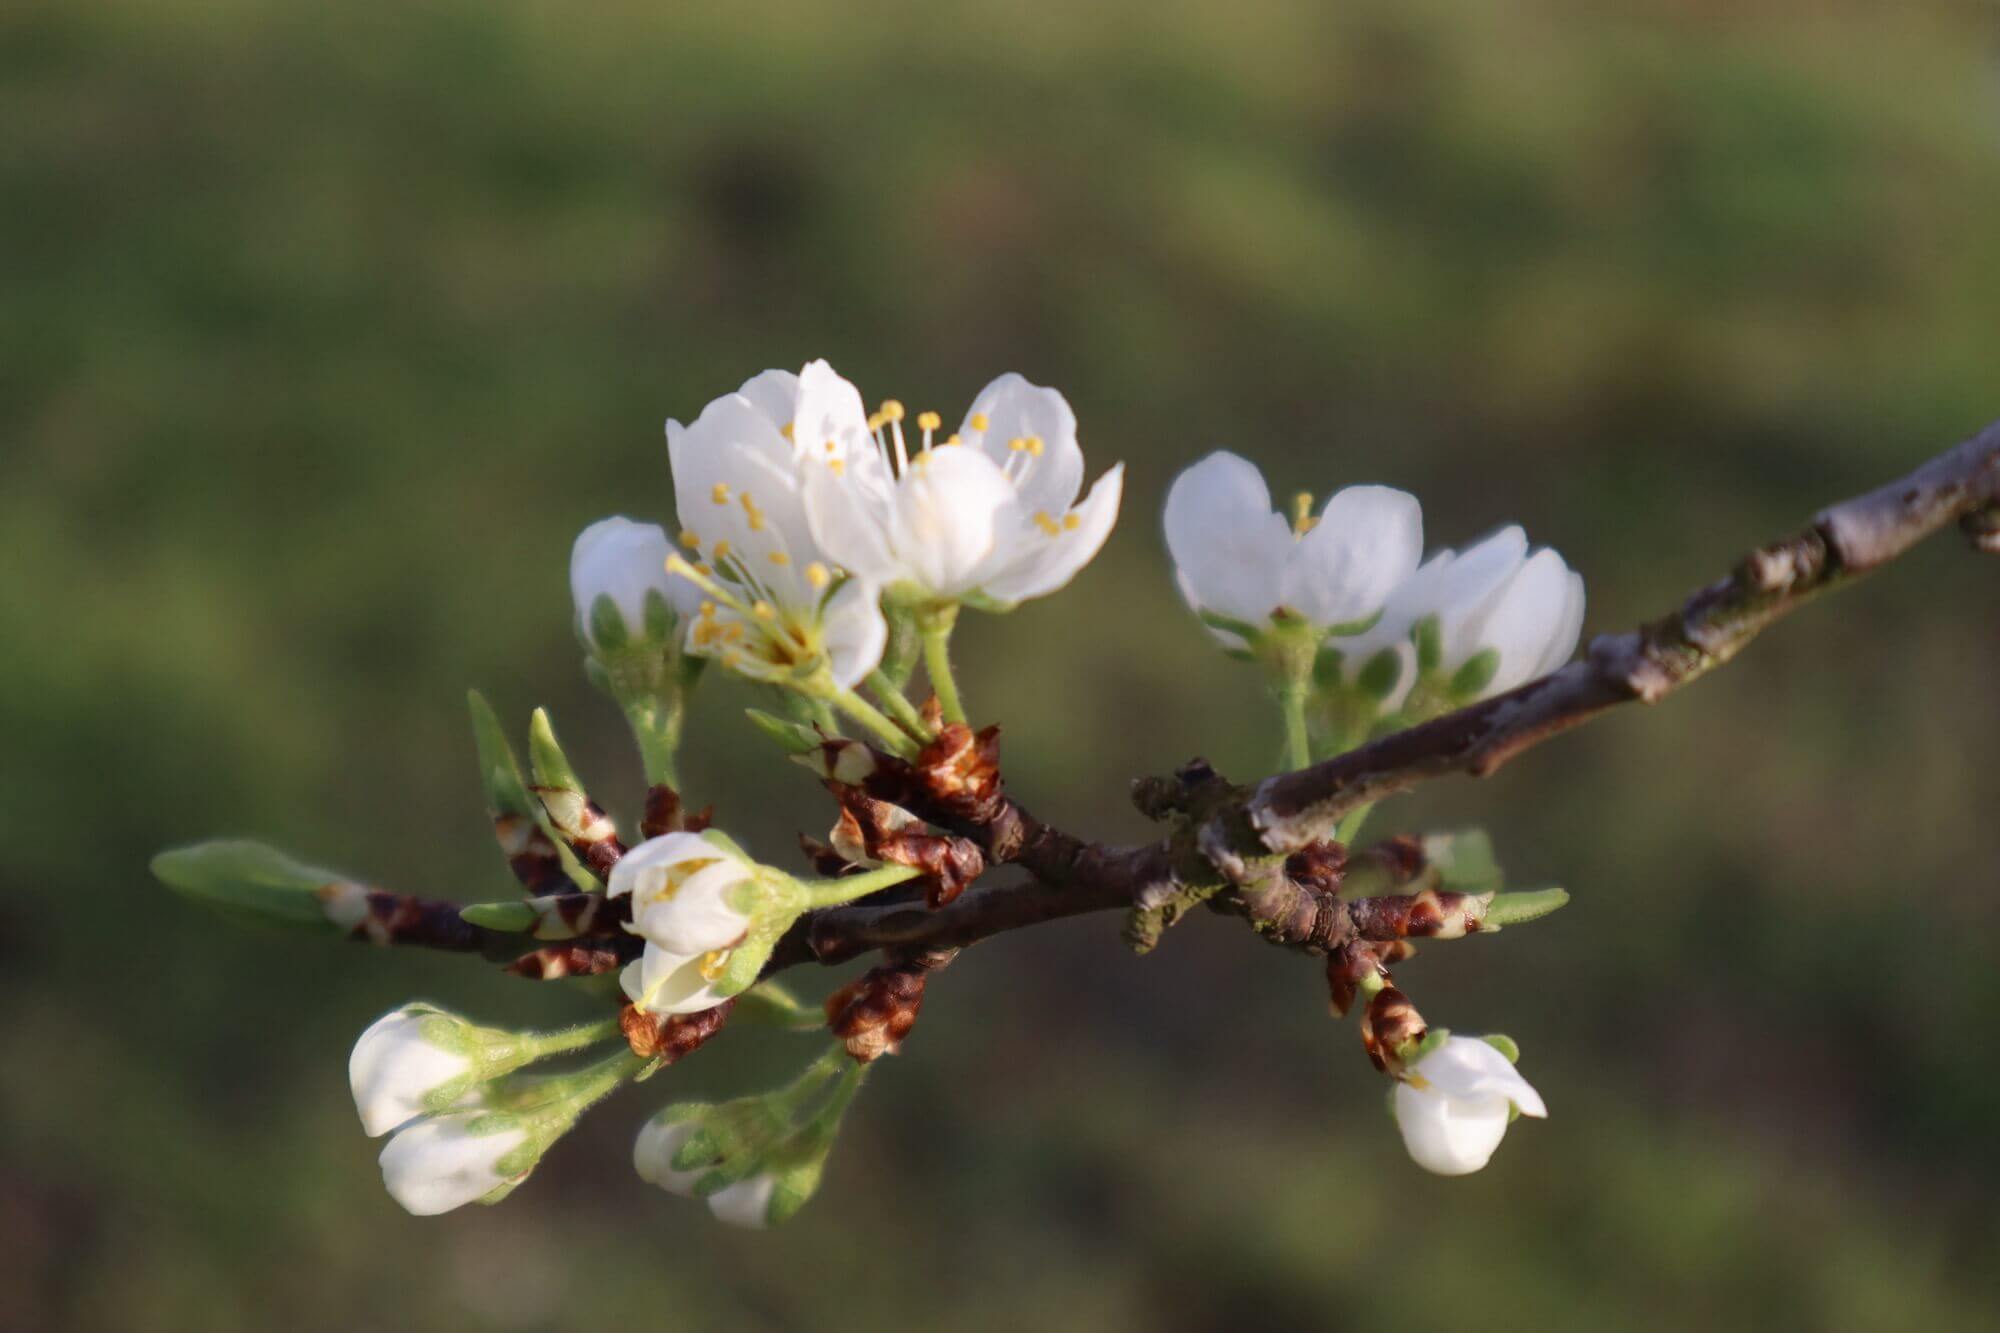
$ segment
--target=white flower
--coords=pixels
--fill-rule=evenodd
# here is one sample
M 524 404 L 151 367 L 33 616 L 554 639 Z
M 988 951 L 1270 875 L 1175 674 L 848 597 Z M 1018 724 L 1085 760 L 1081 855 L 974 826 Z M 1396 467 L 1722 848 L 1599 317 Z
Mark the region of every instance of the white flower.
M 1423 547 L 1420 503 L 1406 492 L 1382 486 L 1353 486 L 1334 493 L 1316 519 L 1309 514 L 1310 498 L 1302 495 L 1292 522 L 1274 510 L 1267 485 L 1257 467 L 1231 452 L 1215 452 L 1181 473 L 1171 488 L 1165 509 L 1165 532 L 1182 592 L 1193 611 L 1261 631 L 1298 622 L 1320 633 L 1364 624 L 1380 612 L 1397 586 L 1415 570 Z M 1244 647 L 1243 635 L 1211 624 L 1212 631 L 1230 647 Z
M 818 548 L 805 517 L 799 460 L 792 438 L 810 428 L 810 439 L 845 450 L 854 431 L 867 432 L 858 394 L 821 362 L 814 362 L 800 376 L 772 369 L 749 380 L 739 392 L 711 401 L 690 427 L 669 420 L 666 431 L 689 577 L 709 594 L 689 634 L 690 650 L 720 658 L 728 668 L 758 679 L 782 682 L 824 668 L 838 687 L 851 689 L 879 663 L 888 632 L 875 584 L 839 570 Z
M 386 1188 L 393 1198 L 410 1213 L 420 1216 L 440 1214 L 481 1199 L 519 1178 L 520 1172 L 510 1176 L 501 1171 L 501 1161 L 527 1141 L 527 1130 L 483 1111 L 457 1112 L 421 1119 L 396 1132 L 379 1156 Z
M 594 647 L 605 647 L 595 641 L 594 609 L 599 599 L 609 597 L 631 638 L 645 633 L 647 601 L 655 592 L 680 619 L 693 614 L 701 601 L 699 590 L 683 579 L 668 575 L 666 563 L 674 548 L 660 525 L 639 523 L 621 516 L 598 520 L 583 530 L 573 545 L 570 569 L 571 588 L 579 625 Z
M 691 1119 L 674 1122 L 662 1122 L 656 1119 L 643 1126 L 634 1144 L 634 1167 L 641 1179 L 677 1195 L 693 1197 L 696 1183 L 706 1172 L 706 1167 L 683 1171 L 672 1167 L 674 1157 L 699 1128 L 699 1122 Z
M 912 453 L 904 435 L 904 408 L 893 400 L 871 417 L 860 416 L 860 395 L 842 380 L 840 394 L 827 394 L 828 411 L 809 419 L 802 411 L 794 436 L 806 469 L 806 512 L 816 539 L 838 564 L 879 585 L 909 589 L 926 602 L 955 602 L 972 595 L 1009 605 L 1051 593 L 1068 583 L 1104 544 L 1115 522 L 1122 492 L 1122 463 L 1101 477 L 1081 504 L 1076 503 L 1085 472 L 1073 413 L 1061 394 L 1009 372 L 980 392 L 958 432 L 940 440 L 941 418 L 929 411 L 918 416 L 919 447 Z
M 1452 1035 L 1408 1069 L 1394 1091 L 1394 1112 L 1407 1149 L 1419 1167 L 1441 1175 L 1463 1175 L 1485 1166 L 1504 1136 L 1513 1108 L 1527 1116 L 1546 1117 L 1546 1105 L 1503 1053 L 1481 1039 Z
M 461 1079 L 472 1070 L 473 1061 L 465 1054 L 440 1047 L 425 1035 L 425 1022 L 440 1012 L 427 1006 L 411 1005 L 382 1016 L 359 1037 L 349 1060 L 350 1085 L 365 1132 L 371 1137 L 382 1135 L 435 1108 L 431 1103 L 432 1094 Z
M 1381 623 L 1351 647 L 1351 664 L 1358 669 L 1382 646 L 1393 645 L 1410 665 L 1419 665 L 1462 703 L 1497 694 L 1552 672 L 1570 657 L 1579 638 L 1585 602 L 1583 582 L 1551 548 L 1530 553 L 1523 529 L 1509 525 L 1460 554 L 1448 549 L 1435 554 L 1397 590 Z M 1394 703 L 1406 692 L 1415 674 L 1406 670 Z
M 609 897 L 631 895 L 633 919 L 625 929 L 647 939 L 644 955 L 625 969 L 622 979 L 628 998 L 658 1014 L 690 1013 L 713 1007 L 725 997 L 713 989 L 735 947 L 745 939 L 755 921 L 737 891 L 757 878 L 757 867 L 728 846 L 700 834 L 677 832 L 651 839 L 628 852 L 613 868 L 607 891 Z

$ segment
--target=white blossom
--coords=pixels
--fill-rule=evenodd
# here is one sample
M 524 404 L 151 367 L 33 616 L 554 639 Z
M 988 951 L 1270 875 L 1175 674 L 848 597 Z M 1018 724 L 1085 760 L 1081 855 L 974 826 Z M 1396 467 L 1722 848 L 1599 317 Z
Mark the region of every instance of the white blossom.
M 392 1197 L 410 1213 L 420 1216 L 436 1215 L 479 1200 L 520 1177 L 503 1173 L 500 1163 L 528 1140 L 527 1129 L 482 1110 L 449 1113 L 417 1120 L 395 1133 L 379 1157 L 385 1185 Z
M 691 1119 L 665 1123 L 656 1119 L 643 1126 L 634 1144 L 634 1168 L 641 1179 L 677 1195 L 693 1197 L 696 1183 L 706 1172 L 705 1168 L 682 1171 L 672 1167 L 674 1157 L 699 1128 L 699 1122 Z
M 1479 1038 L 1450 1036 L 1407 1070 L 1394 1091 L 1394 1113 L 1410 1156 L 1422 1168 L 1441 1175 L 1463 1175 L 1479 1170 L 1488 1162 L 1504 1136 L 1513 1111 L 1539 1118 L 1548 1114 L 1542 1098 L 1498 1049 Z
M 1182 472 L 1170 490 L 1165 512 L 1166 537 L 1183 596 L 1197 614 L 1236 623 L 1258 633 L 1282 626 L 1304 625 L 1319 633 L 1363 627 L 1382 610 L 1397 586 L 1416 570 L 1422 547 L 1422 507 L 1409 493 L 1382 486 L 1351 486 L 1333 494 L 1316 517 L 1310 513 L 1310 497 L 1300 496 L 1292 519 L 1276 511 L 1261 471 L 1231 452 L 1219 451 Z M 1212 631 L 1230 647 L 1245 647 L 1243 634 L 1211 623 Z
M 806 512 L 816 539 L 833 560 L 869 581 L 933 604 L 975 596 L 1004 605 L 1046 595 L 1064 586 L 1100 550 L 1115 522 L 1122 492 L 1122 463 L 1100 478 L 1080 505 L 1077 501 L 1085 471 L 1073 412 L 1060 393 L 1010 373 L 995 379 L 978 395 L 957 432 L 945 437 L 937 413 L 919 414 L 916 439 L 906 438 L 904 407 L 892 400 L 871 416 L 862 416 L 860 395 L 844 381 L 824 398 L 828 409 L 808 420 L 803 413 L 793 435 L 806 470 Z
M 753 678 L 783 683 L 823 668 L 839 688 L 852 688 L 878 664 L 888 635 L 877 584 L 838 567 L 817 545 L 805 515 L 799 454 L 793 440 L 808 429 L 817 447 L 860 448 L 848 437 L 866 426 L 857 394 L 822 362 L 814 362 L 799 375 L 773 369 L 750 379 L 739 391 L 711 401 L 691 426 L 670 420 L 666 427 L 684 554 L 676 569 L 708 594 L 689 633 L 689 648 Z
M 629 851 L 612 869 L 607 895 L 632 897 L 632 920 L 625 929 L 646 939 L 644 955 L 626 968 L 621 978 L 627 995 L 637 1004 L 657 1014 L 689 1013 L 713 1007 L 725 997 L 713 989 L 734 950 L 755 923 L 741 890 L 756 878 L 758 868 L 720 840 L 689 832 L 673 832 L 647 841 Z
M 436 1044 L 425 1033 L 426 1021 L 440 1012 L 427 1006 L 409 1005 L 381 1017 L 360 1036 L 351 1054 L 349 1066 L 350 1085 L 365 1133 L 373 1137 L 389 1132 L 431 1109 L 432 1094 L 463 1078 L 474 1066 L 468 1055 Z
M 593 613 L 599 599 L 609 597 L 631 638 L 643 636 L 646 624 L 646 605 L 650 595 L 657 592 L 670 610 L 683 619 L 695 612 L 701 599 L 699 590 L 685 580 L 669 575 L 666 565 L 674 547 L 662 527 L 613 516 L 586 526 L 573 545 L 570 568 L 571 590 L 580 627 L 593 646 L 597 647 Z

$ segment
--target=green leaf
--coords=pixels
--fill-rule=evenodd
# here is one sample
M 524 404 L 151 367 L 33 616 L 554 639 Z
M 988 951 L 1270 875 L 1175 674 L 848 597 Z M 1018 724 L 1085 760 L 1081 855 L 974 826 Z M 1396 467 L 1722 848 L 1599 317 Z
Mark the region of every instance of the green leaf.
M 478 690 L 471 690 L 468 695 L 482 780 L 490 810 L 496 815 L 521 815 L 540 818 L 540 808 L 527 791 L 518 761 L 494 711 Z
M 782 718 L 756 708 L 746 708 L 745 715 L 756 728 L 790 754 L 804 754 L 820 748 L 823 738 L 812 726 Z
M 1548 887 L 1537 890 L 1503 893 L 1492 899 L 1482 920 L 1482 927 L 1494 929 L 1528 923 L 1550 914 L 1567 904 L 1570 896 L 1564 888 Z
M 471 924 L 506 933 L 527 933 L 533 928 L 539 918 L 535 909 L 525 901 L 483 903 L 467 905 L 460 910 L 460 917 Z
M 1422 843 L 1426 859 L 1440 871 L 1442 887 L 1450 891 L 1476 894 L 1497 892 L 1504 883 L 1503 873 L 1495 858 L 1490 838 L 1483 829 L 1468 829 L 1454 832 L 1424 835 Z
M 152 858 L 151 869 L 156 878 L 180 894 L 229 913 L 277 925 L 335 934 L 343 929 L 327 917 L 321 890 L 346 878 L 335 872 L 306 865 L 267 845 L 251 841 L 225 840 L 165 851 Z

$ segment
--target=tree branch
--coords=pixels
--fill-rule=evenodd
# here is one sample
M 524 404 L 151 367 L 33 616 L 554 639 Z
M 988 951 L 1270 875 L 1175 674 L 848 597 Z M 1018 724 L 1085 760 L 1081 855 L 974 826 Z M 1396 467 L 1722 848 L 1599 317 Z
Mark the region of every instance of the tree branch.
M 1258 919 L 1255 904 L 1286 871 L 1276 857 L 1300 851 L 1329 836 L 1343 814 L 1429 779 L 1456 773 L 1485 777 L 1518 754 L 1621 703 L 1656 701 L 1730 660 L 1762 630 L 1817 595 L 1879 567 L 1948 524 L 1959 522 L 1975 550 L 2000 551 L 2000 422 L 1899 480 L 1821 511 L 1807 529 L 1751 552 L 1727 577 L 1693 594 L 1679 610 L 1630 632 L 1594 639 L 1582 659 L 1540 680 L 1306 768 L 1268 778 L 1247 792 L 1228 786 L 1204 766 L 1135 784 L 1135 797 L 1152 816 L 1176 820 L 1176 832 L 1153 844 L 1126 848 L 1089 843 L 1043 822 L 998 793 L 975 809 L 907 787 L 875 793 L 980 844 L 990 862 L 1019 864 L 1033 877 L 1008 884 L 980 883 L 934 911 L 919 903 L 863 904 L 815 914 L 782 941 L 766 973 L 811 960 L 834 964 L 873 950 L 957 948 L 1005 931 L 1087 912 L 1158 904 L 1179 890 L 1239 889 L 1218 907 Z M 1328 931 L 1266 932 L 1279 942 L 1321 950 Z

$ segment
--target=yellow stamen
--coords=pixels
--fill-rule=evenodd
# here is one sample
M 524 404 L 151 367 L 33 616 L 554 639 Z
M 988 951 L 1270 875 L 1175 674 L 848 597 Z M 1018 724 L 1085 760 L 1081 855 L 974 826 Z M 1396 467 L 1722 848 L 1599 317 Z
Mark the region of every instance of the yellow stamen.
M 721 505 L 726 505 L 730 498 L 730 490 L 726 483 L 718 482 L 712 488 L 711 497 L 714 504 Z
M 705 981 L 713 981 L 720 976 L 728 961 L 728 950 L 711 950 L 704 954 L 698 966 L 698 970 Z
M 745 512 L 750 530 L 754 532 L 764 530 L 764 517 L 761 511 L 755 504 L 750 494 L 745 490 L 739 496 L 741 505 Z
M 988 429 L 990 423 L 987 414 L 980 412 L 974 412 L 968 419 L 967 424 L 970 429 L 983 432 Z
M 711 600 L 704 600 L 699 606 L 699 616 L 704 620 L 714 620 L 717 608 L 715 603 Z
M 838 451 L 838 446 L 836 442 L 832 440 L 827 440 L 824 446 L 826 453 L 830 455 L 835 455 Z
M 782 436 L 789 441 L 793 440 L 795 436 L 795 423 L 788 422 L 780 428 Z
M 943 446 L 958 446 L 962 444 L 962 440 L 959 434 L 953 433 L 943 441 Z
M 1310 492 L 1301 491 L 1293 499 L 1293 525 L 1296 536 L 1302 536 L 1312 530 L 1317 521 L 1311 514 L 1313 498 Z
M 1016 437 L 1009 440 L 1007 448 L 1011 451 L 1017 453 L 1028 451 L 1029 443 L 1026 437 Z
M 829 461 L 828 466 L 835 476 L 844 475 L 845 465 L 843 460 L 836 458 Z
M 679 539 L 681 544 L 691 550 L 699 550 L 702 541 L 692 529 L 681 531 Z
M 1025 442 L 1025 446 L 1031 456 L 1038 457 L 1044 453 L 1044 442 L 1040 436 L 1029 436 Z
M 1062 520 L 1062 528 L 1067 531 L 1076 531 L 1081 525 L 1080 516 L 1072 513 L 1064 516 Z
M 898 422 L 905 417 L 905 406 L 898 400 L 890 399 L 883 402 L 880 409 L 880 414 L 886 422 Z
M 717 540 L 712 549 L 712 557 L 714 561 L 719 563 L 728 559 L 732 549 L 730 543 L 726 540 Z
M 878 433 L 888 421 L 886 414 L 878 411 L 869 415 L 866 419 L 866 424 L 869 431 Z
M 788 566 L 791 558 L 787 552 L 780 550 L 774 550 L 769 552 L 767 557 L 772 564 L 781 567 Z
M 758 619 L 770 620 L 776 617 L 775 607 L 769 602 L 761 599 L 753 603 L 751 610 Z
M 941 427 L 942 421 L 941 415 L 934 411 L 926 411 L 919 414 L 917 421 L 919 428 L 925 431 L 935 431 Z
M 1059 535 L 1061 530 L 1057 523 L 1044 511 L 1037 511 L 1033 516 L 1033 523 L 1045 534 L 1052 537 Z
M 831 575 L 826 565 L 819 562 L 812 562 L 804 569 L 804 575 L 808 583 L 813 587 L 817 589 L 826 587 L 831 580 Z

